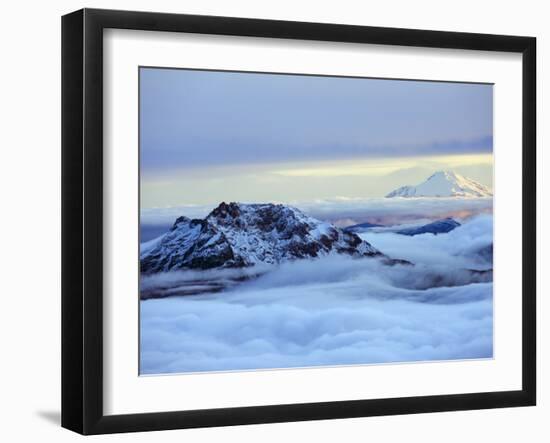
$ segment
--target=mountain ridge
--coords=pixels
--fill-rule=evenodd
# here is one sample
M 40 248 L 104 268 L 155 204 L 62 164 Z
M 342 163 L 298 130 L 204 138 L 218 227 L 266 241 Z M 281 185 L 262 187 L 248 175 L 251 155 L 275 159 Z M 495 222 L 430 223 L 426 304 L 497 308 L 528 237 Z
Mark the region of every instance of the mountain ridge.
M 395 232 L 402 235 L 413 236 L 427 233 L 435 235 L 448 233 L 462 225 L 452 218 L 448 217 L 448 218 L 437 220 L 427 224 L 421 226 L 410 228 L 403 229 Z
M 306 258 L 314 258 L 331 254 L 343 254 L 355 257 L 385 257 L 381 252 L 355 234 L 338 228 L 327 222 L 323 222 L 304 214 L 296 208 L 280 204 L 262 203 L 257 204 L 229 203 L 222 202 L 203 219 L 190 219 L 183 216 L 177 218 L 169 232 L 158 238 L 143 245 L 140 254 L 140 270 L 145 274 L 183 269 L 201 269 L 246 267 L 258 264 L 278 264 L 285 261 Z

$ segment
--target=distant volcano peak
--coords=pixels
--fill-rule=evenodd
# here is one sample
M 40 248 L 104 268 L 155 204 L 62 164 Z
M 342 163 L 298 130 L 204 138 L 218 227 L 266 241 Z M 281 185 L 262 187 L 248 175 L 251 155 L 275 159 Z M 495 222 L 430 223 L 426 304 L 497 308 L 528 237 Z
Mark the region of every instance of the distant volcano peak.
M 434 172 L 428 179 L 428 180 L 439 177 L 444 177 L 448 179 L 455 179 L 460 176 L 459 175 L 452 171 L 448 170 L 441 170 Z
M 389 198 L 396 197 L 462 197 L 469 198 L 492 197 L 492 192 L 485 186 L 472 179 L 463 176 L 453 171 L 447 170 L 442 170 L 434 173 L 419 185 L 413 186 L 403 186 L 393 191 L 385 196 Z

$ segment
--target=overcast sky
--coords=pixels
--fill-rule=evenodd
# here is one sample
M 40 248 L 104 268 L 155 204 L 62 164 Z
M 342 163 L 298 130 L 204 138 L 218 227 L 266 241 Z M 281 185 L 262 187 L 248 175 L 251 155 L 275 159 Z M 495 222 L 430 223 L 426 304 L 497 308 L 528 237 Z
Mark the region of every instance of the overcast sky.
M 286 75 L 236 73 L 142 68 L 140 74 L 140 113 L 141 185 L 142 207 L 169 206 L 181 204 L 213 204 L 221 200 L 252 201 L 290 201 L 317 198 L 382 196 L 395 187 L 420 181 L 436 169 L 452 169 L 492 186 L 492 154 L 493 101 L 491 85 Z

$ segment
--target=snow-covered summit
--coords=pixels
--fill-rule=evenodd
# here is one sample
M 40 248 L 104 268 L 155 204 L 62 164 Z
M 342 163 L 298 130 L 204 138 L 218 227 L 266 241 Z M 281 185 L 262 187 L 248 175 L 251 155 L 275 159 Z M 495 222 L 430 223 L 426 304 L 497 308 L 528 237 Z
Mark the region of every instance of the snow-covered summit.
M 243 267 L 258 264 L 277 264 L 284 261 L 305 258 L 313 258 L 333 254 L 344 254 L 357 257 L 366 256 L 383 256 L 379 251 L 355 234 L 338 228 L 329 223 L 307 216 L 297 209 L 279 204 L 248 204 L 223 202 L 203 219 L 190 219 L 186 217 L 179 217 L 169 232 L 141 248 L 140 265 L 142 273 L 152 273 L 180 269 L 208 269 L 220 267 Z
M 471 179 L 451 171 L 438 171 L 433 174 L 424 182 L 416 186 L 403 186 L 387 194 L 386 197 L 441 197 L 491 197 L 492 193 L 487 187 Z

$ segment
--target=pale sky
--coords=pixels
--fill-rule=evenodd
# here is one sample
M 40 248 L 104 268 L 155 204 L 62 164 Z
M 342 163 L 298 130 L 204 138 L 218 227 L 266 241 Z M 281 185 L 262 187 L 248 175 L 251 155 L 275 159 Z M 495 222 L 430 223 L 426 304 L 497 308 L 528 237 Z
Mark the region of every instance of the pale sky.
M 420 183 L 436 170 L 450 169 L 492 187 L 492 85 L 452 83 L 219 72 L 142 68 L 140 74 L 140 124 L 141 208 L 175 206 L 189 204 L 216 204 L 222 201 L 264 202 L 269 201 L 290 202 L 338 197 L 380 197 L 400 186 Z

